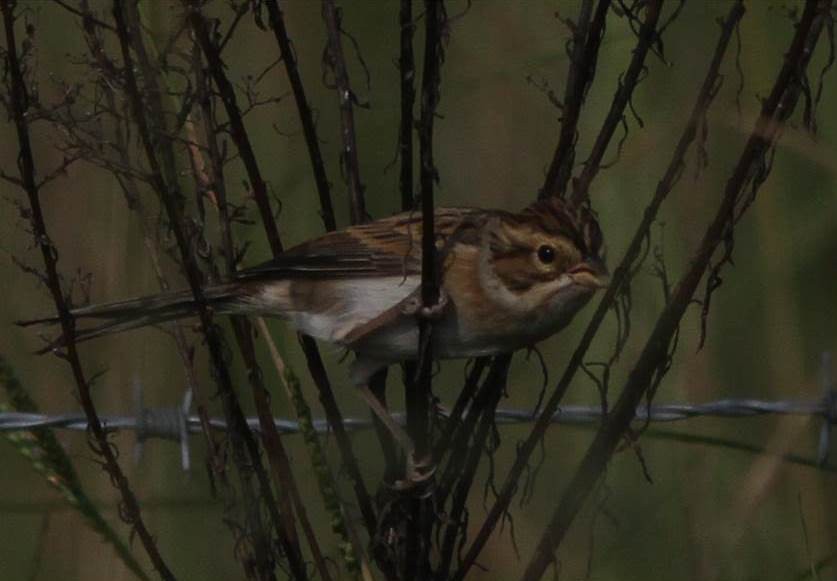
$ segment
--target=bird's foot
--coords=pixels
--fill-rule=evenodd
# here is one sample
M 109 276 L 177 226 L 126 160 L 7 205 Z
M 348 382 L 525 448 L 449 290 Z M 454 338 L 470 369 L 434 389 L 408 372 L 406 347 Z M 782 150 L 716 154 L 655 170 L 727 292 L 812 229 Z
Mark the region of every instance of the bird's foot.
M 431 320 L 437 320 L 441 317 L 449 302 L 449 298 L 443 287 L 440 287 L 438 299 L 433 305 L 425 306 L 422 302 L 421 296 L 417 293 L 405 300 L 402 309 L 403 314 L 410 316 L 415 316 Z
M 418 488 L 426 485 L 432 482 L 436 470 L 436 466 L 431 453 L 421 458 L 417 458 L 414 450 L 410 450 L 406 455 L 406 465 L 404 478 L 394 483 L 394 489 L 401 491 L 412 491 Z

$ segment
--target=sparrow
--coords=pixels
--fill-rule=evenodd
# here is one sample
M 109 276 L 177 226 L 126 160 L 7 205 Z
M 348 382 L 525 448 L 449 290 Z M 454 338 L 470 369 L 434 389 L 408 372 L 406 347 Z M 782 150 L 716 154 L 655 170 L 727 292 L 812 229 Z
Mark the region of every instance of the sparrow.
M 355 352 L 351 375 L 354 384 L 364 387 L 375 372 L 388 365 L 417 358 L 419 334 L 416 316 L 432 316 L 432 355 L 437 359 L 464 358 L 505 353 L 532 345 L 561 330 L 607 281 L 607 271 L 602 256 L 602 234 L 596 219 L 588 210 L 572 208 L 556 197 L 534 203 L 519 212 L 473 208 L 437 208 L 435 214 L 437 265 L 440 283 L 440 301 L 433 309 L 422 309 L 420 294 L 421 268 L 421 212 L 409 212 L 336 231 L 295 246 L 269 262 L 239 271 L 231 281 L 205 288 L 205 300 L 216 314 L 269 316 L 286 319 L 302 333 Z M 149 325 L 156 325 L 196 314 L 196 304 L 190 290 L 75 308 L 71 316 L 89 326 L 77 328 L 75 339 L 79 341 Z M 17 322 L 22 326 L 59 323 L 57 317 Z M 43 352 L 64 343 L 60 338 Z

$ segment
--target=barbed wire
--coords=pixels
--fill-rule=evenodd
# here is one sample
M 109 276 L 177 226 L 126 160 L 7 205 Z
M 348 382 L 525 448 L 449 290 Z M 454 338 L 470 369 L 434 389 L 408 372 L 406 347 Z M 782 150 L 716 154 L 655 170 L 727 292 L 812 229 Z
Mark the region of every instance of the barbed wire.
M 825 467 L 829 457 L 832 428 L 837 422 L 837 387 L 834 381 L 830 352 L 823 352 L 821 360 L 821 381 L 823 396 L 817 400 L 798 400 L 724 399 L 703 403 L 675 403 L 638 406 L 634 420 L 637 424 L 678 422 L 698 417 L 742 418 L 772 415 L 794 415 L 821 418 L 816 465 Z M 165 407 L 146 407 L 143 402 L 143 385 L 135 378 L 133 387 L 135 413 L 131 415 L 113 415 L 99 416 L 103 427 L 109 431 L 128 430 L 136 432 L 137 440 L 134 450 L 134 461 L 139 461 L 145 440 L 153 438 L 178 441 L 181 448 L 181 462 L 184 470 L 190 470 L 190 434 L 202 432 L 201 417 L 190 413 L 193 392 L 187 389 L 179 406 Z M 9 411 L 0 411 L 0 432 L 24 431 L 43 429 L 88 430 L 87 417 L 82 413 L 47 414 Z M 589 425 L 601 422 L 608 412 L 600 406 L 567 405 L 559 408 L 551 419 L 552 424 Z M 534 410 L 509 409 L 496 409 L 495 420 L 498 425 L 521 424 L 535 421 L 539 414 Z M 343 419 L 344 429 L 352 431 L 368 430 L 375 426 L 370 418 L 347 417 Z M 275 427 L 284 434 L 294 434 L 300 431 L 299 421 L 285 418 L 274 418 Z M 327 419 L 313 419 L 313 428 L 320 433 L 330 432 L 331 428 Z M 208 419 L 211 429 L 227 431 L 227 421 L 217 417 Z M 260 433 L 261 429 L 258 417 L 248 417 L 247 422 L 252 430 Z M 393 412 L 391 417 L 403 426 L 406 421 L 405 413 Z M 444 417 L 451 416 L 448 410 L 438 407 L 437 412 Z M 742 443 L 731 443 L 732 448 Z
M 768 401 L 753 399 L 726 399 L 700 404 L 677 403 L 639 407 L 636 412 L 636 422 L 676 422 L 698 417 L 736 418 L 772 415 L 822 416 L 824 420 L 832 424 L 837 420 L 837 409 L 830 397 L 818 401 L 802 400 Z M 146 437 L 178 440 L 181 436 L 181 427 L 184 423 L 189 434 L 201 432 L 200 419 L 197 415 L 183 415 L 181 407 L 171 408 L 148 408 L 135 415 L 106 415 L 99 418 L 109 430 L 133 430 Z M 86 417 L 81 413 L 48 414 L 15 412 L 0 412 L 0 431 L 15 431 L 50 428 L 83 431 L 87 429 Z M 599 422 L 604 415 L 600 406 L 567 405 L 561 407 L 551 420 L 556 424 L 586 424 Z M 532 411 L 519 409 L 498 409 L 495 416 L 499 424 L 528 423 L 538 417 Z M 344 417 L 345 428 L 353 431 L 371 429 L 373 425 L 371 419 Z M 276 417 L 274 421 L 277 429 L 287 434 L 297 433 L 300 429 L 297 420 Z M 222 418 L 209 418 L 210 427 L 225 431 L 228 425 Z M 314 428 L 321 433 L 329 431 L 327 419 L 314 419 Z M 247 422 L 255 432 L 260 430 L 258 417 L 248 417 Z M 391 414 L 396 422 L 403 424 L 406 419 L 404 413 L 396 412 Z M 446 410 L 440 410 L 441 416 L 448 417 Z
M 725 399 L 700 404 L 678 403 L 642 406 L 636 410 L 636 423 L 671 423 L 698 417 L 741 418 L 771 415 L 795 415 L 821 418 L 823 422 L 818 452 L 818 462 L 823 465 L 828 459 L 831 428 L 837 421 L 837 398 L 831 388 L 821 400 L 798 400 L 768 401 L 756 399 Z M 188 434 L 201 432 L 200 417 L 188 413 L 191 397 L 187 397 L 180 406 L 163 408 L 140 408 L 134 415 L 106 415 L 99 418 L 107 430 L 131 430 L 137 433 L 138 443 L 153 438 L 180 441 L 182 448 L 184 470 L 189 468 Z M 87 430 L 88 424 L 83 413 L 47 414 L 15 412 L 0 412 L 0 432 L 43 429 Z M 551 421 L 556 424 L 593 424 L 602 420 L 604 414 L 600 406 L 567 405 L 560 408 Z M 526 423 L 536 420 L 537 415 L 530 410 L 512 409 L 497 409 L 496 422 L 502 425 Z M 352 431 L 371 429 L 373 425 L 371 419 L 351 417 L 343 419 L 345 428 Z M 274 424 L 283 434 L 294 434 L 300 431 L 299 422 L 286 418 L 274 418 Z M 316 430 L 322 433 L 331 430 L 326 419 L 315 419 L 313 423 Z M 222 418 L 210 418 L 209 423 L 213 429 L 226 430 L 228 425 Z M 252 417 L 246 419 L 253 431 L 260 431 L 258 418 Z M 402 424 L 406 421 L 404 413 L 392 413 L 394 420 Z M 440 410 L 441 415 L 447 416 L 446 410 Z

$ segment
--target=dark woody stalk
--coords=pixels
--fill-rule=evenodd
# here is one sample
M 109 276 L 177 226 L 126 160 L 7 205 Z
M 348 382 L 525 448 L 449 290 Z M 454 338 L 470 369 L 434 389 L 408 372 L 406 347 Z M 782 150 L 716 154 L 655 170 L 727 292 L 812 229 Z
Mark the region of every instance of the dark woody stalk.
M 566 392 L 581 364 L 601 324 L 623 287 L 628 283 L 644 241 L 648 235 L 662 204 L 673 188 L 684 167 L 686 154 L 697 134 L 697 129 L 703 121 L 716 93 L 719 80 L 719 70 L 733 33 L 744 12 L 742 0 L 737 0 L 723 23 L 721 34 L 706 76 L 689 119 L 664 176 L 658 185 L 654 196 L 649 204 L 624 256 L 615 270 L 610 283 L 554 391 L 545 405 L 529 436 L 519 448 L 516 459 L 500 490 L 500 494 L 488 513 L 453 579 L 458 580 L 464 579 L 511 501 L 532 454 L 543 437 Z
M 246 317 L 232 317 L 233 328 L 252 389 L 263 442 L 276 483 L 281 510 L 280 514 L 284 532 L 283 541 L 286 545 L 286 556 L 296 577 L 304 579 L 307 575 L 294 520 L 294 504 L 298 517 L 304 517 L 306 513 L 301 503 L 287 453 L 274 423 L 269 401 L 269 393 L 264 383 L 261 369 L 256 358 L 252 327 Z M 197 42 L 206 58 L 209 72 L 218 90 L 230 123 L 230 131 L 252 184 L 261 184 L 253 189 L 269 245 L 274 252 L 281 251 L 282 246 L 266 195 L 267 188 L 260 171 L 237 101 L 233 87 L 225 73 L 219 49 L 210 37 L 206 21 L 195 4 L 190 4 L 188 18 Z M 206 138 L 210 146 L 213 175 L 220 206 L 226 207 L 226 189 L 222 181 L 221 166 L 214 131 L 207 131 Z M 231 231 L 225 211 L 220 217 L 227 223 L 222 225 L 227 274 L 232 277 L 236 270 Z M 310 525 L 304 528 L 321 575 L 325 580 L 330 578 L 316 539 L 310 535 Z M 212 114 L 208 107 L 204 111 L 204 117 Z
M 433 127 L 440 94 L 440 73 L 443 57 L 442 32 L 446 22 L 444 3 L 439 0 L 426 0 L 425 5 L 425 46 L 422 79 L 420 120 L 418 129 L 420 156 L 420 183 L 422 218 L 422 254 L 421 301 L 423 309 L 432 309 L 440 299 L 439 278 L 440 274 L 437 263 L 435 228 L 434 186 L 437 176 L 433 155 Z M 410 378 L 407 395 L 407 429 L 413 441 L 415 459 L 420 462 L 427 461 L 432 462 L 432 445 L 430 437 L 430 418 L 432 391 L 432 373 L 433 357 L 432 321 L 427 317 L 419 317 L 419 347 L 416 378 Z M 424 484 L 417 487 L 409 503 L 410 520 L 407 527 L 405 573 L 407 579 L 427 579 L 429 572 L 430 535 L 434 516 L 430 498 L 421 494 Z
M 189 8 L 189 21 L 198 42 L 206 57 L 211 75 L 220 93 L 229 119 L 231 136 L 235 142 L 249 178 L 253 196 L 258 208 L 271 250 L 274 256 L 281 254 L 283 248 L 267 194 L 267 184 L 263 178 L 241 116 L 240 110 L 237 104 L 234 89 L 224 73 L 219 50 L 211 39 L 206 23 L 199 10 L 200 2 L 190 0 L 187 4 Z
M 306 98 L 298 67 L 278 0 L 265 0 L 270 24 L 275 36 L 291 85 L 302 125 L 320 200 L 322 218 L 327 231 L 336 230 L 336 222 L 327 178 L 311 110 Z M 329 424 L 334 433 L 343 464 L 350 478 L 368 534 L 373 538 L 377 527 L 377 519 L 370 496 L 366 488 L 349 436 L 344 427 L 343 418 L 335 399 L 331 385 L 315 341 L 310 337 L 300 334 L 300 342 L 304 352 L 309 372 L 314 381 Z M 362 192 L 361 196 L 350 196 L 352 218 L 366 215 L 362 204 Z M 352 174 L 359 175 L 356 156 L 348 161 Z M 350 141 L 354 142 L 353 129 Z M 360 199 L 361 207 L 355 206 Z
M 202 287 L 201 274 L 194 260 L 190 241 L 183 230 L 182 195 L 173 163 L 173 157 L 163 155 L 164 168 L 157 157 L 157 141 L 153 138 L 146 118 L 141 94 L 136 80 L 129 33 L 126 21 L 123 0 L 114 0 L 114 13 L 123 60 L 126 91 L 140 138 L 150 169 L 150 179 L 155 190 L 159 193 L 175 237 L 189 285 L 194 297 L 202 330 L 205 336 L 210 356 L 212 373 L 218 385 L 229 421 L 233 429 L 233 449 L 243 486 L 249 487 L 247 471 L 254 470 L 273 526 L 281 540 L 284 536 L 284 531 L 268 478 L 262 466 L 257 443 L 248 427 L 234 392 L 230 375 L 224 358 L 223 341 L 218 328 L 213 324 L 211 311 L 207 307 Z M 263 534 L 254 538 L 254 548 L 259 578 L 274 579 L 271 544 Z M 251 527 L 258 525 L 252 510 L 248 509 L 248 518 Z M 241 455 L 245 449 L 250 462 Z
M 413 192 L 413 135 L 414 123 L 413 114 L 415 98 L 415 89 L 414 85 L 415 71 L 413 40 L 415 29 L 412 12 L 412 0 L 401 0 L 399 15 L 400 37 L 400 54 L 398 64 L 400 81 L 401 109 L 398 144 L 398 151 L 401 161 L 399 179 L 399 188 L 401 196 L 401 211 L 409 211 L 413 209 L 415 204 Z
M 233 423 L 234 428 L 229 435 L 233 458 L 239 477 L 247 527 L 243 538 L 251 541 L 252 555 L 246 550 L 238 553 L 248 576 L 262 576 L 272 580 L 275 561 L 274 554 L 274 544 L 262 522 L 261 503 L 262 497 L 274 524 L 281 520 L 284 524 L 293 515 L 281 514 L 274 503 L 269 481 L 262 465 L 259 448 L 248 426 Z M 164 178 L 176 182 L 179 177 L 173 172 L 176 165 L 176 154 L 169 137 L 169 129 L 163 103 L 163 92 L 160 87 L 160 78 L 165 79 L 160 68 L 161 59 L 153 42 L 146 49 L 145 36 L 141 33 L 143 24 L 138 5 L 129 3 L 126 7 L 129 35 L 133 33 L 133 46 L 137 54 L 139 70 L 145 82 L 144 90 L 149 100 L 149 121 L 162 138 L 157 142 L 165 173 Z M 305 571 L 300 558 L 296 558 L 294 537 L 283 536 L 283 531 L 277 528 L 280 544 L 298 578 L 304 578 Z M 203 164 L 196 142 L 192 140 L 186 144 L 195 175 L 200 174 Z M 223 398 L 222 403 L 228 419 L 231 415 L 242 415 L 237 397 L 233 392 L 232 397 Z M 233 528 L 235 540 L 238 547 L 248 547 L 241 543 L 242 538 L 237 528 Z M 187 116 L 183 129 L 188 132 L 193 126 Z M 202 418 L 206 417 L 204 408 L 200 409 Z M 212 277 L 217 277 L 213 267 L 210 273 Z M 181 205 L 186 201 L 179 198 Z
M 668 358 L 669 345 L 718 246 L 730 235 L 741 212 L 750 205 L 743 195 L 752 196 L 767 177 L 766 158 L 775 144 L 782 127 L 794 110 L 803 86 L 805 72 L 830 10 L 831 0 L 807 0 L 804 11 L 796 27 L 796 34 L 769 97 L 764 101 L 759 119 L 726 186 L 722 202 L 685 274 L 679 281 L 629 376 L 621 395 L 607 420 L 599 429 L 578 470 L 569 484 L 539 542 L 522 580 L 533 581 L 541 578 L 575 517 L 628 429 L 639 404 L 651 385 L 653 377 Z M 757 167 L 764 172 L 757 176 Z
M 293 507 L 308 542 L 317 571 L 324 581 L 330 580 L 331 576 L 310 522 L 295 479 L 290 467 L 290 460 L 273 423 L 270 410 L 268 393 L 264 384 L 260 368 L 256 359 L 252 325 L 247 317 L 232 317 L 238 344 L 248 370 L 248 377 L 254 392 L 264 444 L 277 481 L 282 489 L 277 491 L 283 504 L 283 520 L 286 532 L 295 549 L 299 552 L 291 510 L 288 501 L 292 501 Z M 237 268 L 227 200 L 223 169 L 223 162 L 216 138 L 217 131 L 212 104 L 209 98 L 209 88 L 202 70 L 198 70 L 199 86 L 203 94 L 200 100 L 205 133 L 212 170 L 211 183 L 206 185 L 215 189 L 218 200 L 220 225 L 228 275 L 232 276 Z M 298 560 L 302 559 L 301 552 L 293 556 Z M 276 435 L 268 435 L 272 430 Z
M 11 93 L 11 112 L 17 132 L 19 147 L 18 163 L 21 183 L 27 194 L 31 210 L 31 222 L 36 242 L 41 251 L 46 271 L 46 282 L 57 309 L 63 334 L 66 340 L 66 352 L 64 356 L 71 367 L 81 404 L 89 423 L 94 451 L 103 458 L 103 466 L 122 497 L 121 517 L 128 523 L 139 538 L 153 565 L 162 579 L 173 581 L 175 577 L 163 559 L 150 532 L 143 521 L 138 502 L 125 475 L 118 464 L 115 451 L 98 417 L 94 401 L 75 345 L 75 323 L 71 315 L 62 289 L 57 267 L 57 253 L 47 233 L 35 175 L 36 171 L 31 146 L 27 113 L 29 107 L 27 91 L 18 56 L 14 28 L 15 21 L 14 4 L 11 0 L 0 0 L 6 39 L 6 64 L 8 68 Z
M 100 35 L 102 29 L 114 31 L 113 27 L 106 28 L 102 22 L 94 18 L 91 12 L 88 0 L 82 0 L 78 12 L 82 19 L 82 26 L 88 50 L 102 77 L 98 85 L 103 94 L 110 111 L 114 112 L 113 129 L 113 137 L 116 153 L 123 168 L 129 168 L 131 164 L 128 141 L 120 119 L 115 115 L 118 108 L 114 82 L 117 75 L 117 68 L 106 52 L 103 40 Z M 112 173 L 122 189 L 129 209 L 137 214 L 143 243 L 146 249 L 160 289 L 165 292 L 170 290 L 170 285 L 162 267 L 160 241 L 155 237 L 149 211 L 142 199 L 136 177 L 113 168 Z M 198 381 L 190 346 L 180 325 L 172 325 L 171 332 L 180 359 L 183 365 L 188 387 L 194 392 L 197 407 L 202 418 L 207 418 L 205 404 L 206 396 L 201 389 Z M 207 451 L 213 466 L 219 466 L 220 462 L 215 453 L 215 444 L 207 421 L 202 421 L 203 436 L 207 442 Z
M 282 11 L 277 0 L 264 0 L 264 4 L 267 8 L 269 21 L 280 50 L 280 54 L 289 79 L 302 126 L 321 206 L 321 215 L 326 231 L 332 231 L 336 229 L 336 222 L 331 197 L 329 184 L 317 135 L 312 112 L 307 100 L 302 82 L 296 57 L 286 28 Z
M 473 433 L 473 440 L 467 454 L 463 454 L 464 460 L 452 498 L 452 505 L 444 525 L 439 528 L 444 530 L 443 540 L 440 549 L 439 567 L 436 573 L 437 579 L 447 579 L 451 565 L 457 540 L 465 527 L 466 505 L 469 493 L 472 488 L 477 469 L 484 452 L 486 443 L 494 425 L 495 411 L 505 389 L 512 355 L 501 355 L 494 358 L 488 375 L 474 403 L 470 414 L 479 415 L 476 430 L 470 429 L 466 432 L 469 436 Z M 439 505 L 444 507 L 444 499 L 436 498 Z
M 600 131 L 597 136 L 590 154 L 584 163 L 581 175 L 573 183 L 572 203 L 578 206 L 587 200 L 589 187 L 601 167 L 601 163 L 616 129 L 621 121 L 645 66 L 646 57 L 653 44 L 658 41 L 659 33 L 657 27 L 662 9 L 663 0 L 650 0 L 645 8 L 645 18 L 639 32 L 637 41 L 630 64 L 619 84 L 610 108 Z
M 591 20 L 593 0 L 583 0 L 573 32 L 573 40 L 571 58 L 565 86 L 565 93 L 562 103 L 561 128 L 558 144 L 547 174 L 545 182 L 540 194 L 541 199 L 551 196 L 563 196 L 572 173 L 577 137 L 577 128 L 584 99 L 595 74 L 598 52 L 603 36 L 611 0 L 600 0 L 595 13 Z
M 341 158 L 349 191 L 351 224 L 360 224 L 367 220 L 364 195 L 364 188 L 360 180 L 359 165 L 354 119 L 354 106 L 356 99 L 350 83 L 341 41 L 342 31 L 339 12 L 334 0 L 322 0 L 322 11 L 327 30 L 326 62 L 333 72 L 335 87 L 338 94 L 340 108 L 342 149 Z

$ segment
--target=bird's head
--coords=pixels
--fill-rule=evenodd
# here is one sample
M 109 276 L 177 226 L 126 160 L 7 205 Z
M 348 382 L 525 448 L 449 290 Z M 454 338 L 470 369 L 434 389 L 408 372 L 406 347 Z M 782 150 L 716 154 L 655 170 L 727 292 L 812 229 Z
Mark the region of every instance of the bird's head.
M 607 285 L 608 275 L 602 254 L 603 239 L 596 217 L 586 209 L 575 209 L 555 197 L 537 202 L 518 213 L 500 213 L 489 221 L 483 232 L 482 272 L 487 292 L 499 303 L 521 313 L 538 314 L 551 318 L 569 319 L 600 288 Z

